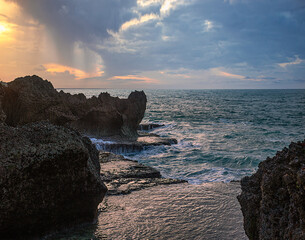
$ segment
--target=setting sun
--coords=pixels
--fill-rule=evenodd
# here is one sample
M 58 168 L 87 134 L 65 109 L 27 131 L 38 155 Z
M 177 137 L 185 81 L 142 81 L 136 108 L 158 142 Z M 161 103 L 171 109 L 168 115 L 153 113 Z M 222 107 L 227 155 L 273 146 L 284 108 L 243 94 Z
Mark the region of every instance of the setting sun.
M 0 43 L 9 42 L 12 40 L 12 29 L 9 25 L 8 23 L 4 22 L 0 22 Z
M 7 29 L 4 25 L 3 25 L 1 23 L 0 28 L 0 34 L 8 30 Z
M 1 36 L 3 33 L 7 33 L 7 32 L 11 31 L 11 28 L 8 23 L 4 22 L 0 22 L 0 32 Z

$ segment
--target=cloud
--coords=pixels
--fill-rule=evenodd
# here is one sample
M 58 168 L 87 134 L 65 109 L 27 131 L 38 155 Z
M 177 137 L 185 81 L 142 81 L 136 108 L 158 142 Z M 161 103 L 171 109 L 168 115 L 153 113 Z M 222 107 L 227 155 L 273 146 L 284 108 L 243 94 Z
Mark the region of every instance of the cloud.
M 79 69 L 70 67 L 68 66 L 60 65 L 55 63 L 52 63 L 48 64 L 44 64 L 43 67 L 44 67 L 46 72 L 54 74 L 55 73 L 62 73 L 67 72 L 71 75 L 74 75 L 76 80 L 82 79 L 89 78 L 99 77 L 102 76 L 104 72 L 99 69 L 99 67 L 97 67 L 95 71 L 90 73 L 85 72 Z
M 246 77 L 241 75 L 229 73 L 224 71 L 221 71 L 217 70 L 216 75 L 227 78 L 239 79 L 242 80 L 246 79 Z
M 220 88 L 221 84 L 225 87 L 230 83 L 236 87 L 244 87 L 250 82 L 256 88 L 258 83 L 269 88 L 272 81 L 285 82 L 285 86 L 294 79 L 303 79 L 305 69 L 300 68 L 305 58 L 305 30 L 304 26 L 305 16 L 305 2 L 297 0 L 272 0 L 268 1 L 232 0 L 94 0 L 87 1 L 81 0 L 5 0 L 18 4 L 22 10 L 22 15 L 27 15 L 26 22 L 42 30 L 36 36 L 38 44 L 32 44 L 37 47 L 36 54 L 28 50 L 26 54 L 37 57 L 37 65 L 53 63 L 65 67 L 69 74 L 79 79 L 86 74 L 94 74 L 90 78 L 105 84 L 109 82 L 125 81 L 131 84 L 144 80 L 123 78 L 127 76 L 145 76 L 152 79 L 158 79 L 159 87 L 176 87 L 175 78 L 179 80 L 179 87 L 197 86 L 198 88 L 208 86 Z M 7 17 L 21 25 L 20 20 L 0 11 L 0 20 L 7 21 Z M 97 77 L 98 70 L 104 72 L 102 76 Z M 42 57 L 38 58 L 38 52 Z
M 158 0 L 137 0 L 137 5 L 140 7 L 149 7 L 153 5 L 160 5 L 162 1 Z
M 192 3 L 194 1 L 188 0 L 164 0 L 162 6 L 161 4 L 160 13 L 162 17 L 167 16 L 171 13 L 169 12 L 176 10 L 178 7 L 185 6 Z
M 151 13 L 152 14 L 147 14 L 140 17 L 141 18 L 136 18 L 132 19 L 129 21 L 128 21 L 121 25 L 120 30 L 123 31 L 124 31 L 131 27 L 136 26 L 140 24 L 142 24 L 149 21 L 158 19 L 159 17 L 158 15 Z
M 292 62 L 279 63 L 278 65 L 283 68 L 287 68 L 285 67 L 292 65 L 297 65 L 302 63 L 303 62 L 305 61 L 301 59 L 297 56 L 295 56 L 295 60 L 291 61 Z
M 108 79 L 111 80 L 129 80 L 133 82 L 134 83 L 139 81 L 142 82 L 146 83 L 151 84 L 159 83 L 159 81 L 155 79 L 150 78 L 136 75 L 129 75 L 125 76 L 114 76 Z
M 82 45 L 84 50 L 92 50 L 91 46 L 109 37 L 108 30 L 117 31 L 124 22 L 131 19 L 133 15 L 130 8 L 136 5 L 136 0 L 118 0 L 114 1 L 106 0 L 92 0 L 89 2 L 81 0 L 69 1 L 71 0 L 30 0 L 26 1 L 22 0 L 7 0 L 7 2 L 13 2 L 18 4 L 27 15 L 45 27 L 46 37 L 52 40 L 58 59 L 58 63 L 64 65 L 73 66 L 74 53 L 76 45 Z M 95 64 L 101 64 L 91 60 L 93 59 L 89 56 L 84 61 L 93 69 Z

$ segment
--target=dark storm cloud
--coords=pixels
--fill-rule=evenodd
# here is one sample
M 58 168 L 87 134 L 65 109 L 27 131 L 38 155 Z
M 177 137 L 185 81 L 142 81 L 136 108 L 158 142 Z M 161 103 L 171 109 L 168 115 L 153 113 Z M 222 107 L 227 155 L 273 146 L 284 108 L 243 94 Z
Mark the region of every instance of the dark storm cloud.
M 87 48 L 91 44 L 95 44 L 96 41 L 100 41 L 109 36 L 107 32 L 108 29 L 115 31 L 119 28 L 121 24 L 132 17 L 132 14 L 129 9 L 136 4 L 135 0 L 67 0 L 6 0 L 8 1 L 15 2 L 22 7 L 24 11 L 36 20 L 41 24 L 46 26 L 47 31 L 49 31 L 55 43 L 59 53 L 62 59 L 66 64 L 70 62 L 72 58 L 72 53 L 75 42 L 83 42 Z
M 130 18 L 131 16 L 129 9 L 135 5 L 135 0 L 73 0 L 75 1 L 67 0 L 10 0 L 18 3 L 27 12 L 41 23 L 44 24 L 58 35 L 63 34 L 68 40 L 75 41 L 80 40 L 85 42 L 96 36 L 103 38 L 108 36 L 107 29 L 117 30 L 122 23 Z

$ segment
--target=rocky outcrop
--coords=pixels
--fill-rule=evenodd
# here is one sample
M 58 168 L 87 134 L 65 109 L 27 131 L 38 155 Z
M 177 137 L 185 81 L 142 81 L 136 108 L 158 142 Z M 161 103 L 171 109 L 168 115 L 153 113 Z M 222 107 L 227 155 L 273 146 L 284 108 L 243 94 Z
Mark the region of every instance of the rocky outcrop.
M 268 158 L 264 161 L 260 163 L 257 172 L 250 177 L 246 177 L 241 180 L 242 193 L 237 197 L 241 205 L 244 218 L 244 228 L 246 233 L 250 240 L 265 239 L 305 239 L 305 141 L 302 142 L 291 143 L 289 148 L 285 148 L 273 158 Z
M 4 112 L 3 113 L 2 104 L 2 100 L 4 96 L 4 91 L 5 87 L 4 83 L 0 82 L 0 124 L 5 122 L 6 116 Z
M 88 99 L 82 94 L 73 95 L 55 90 L 51 83 L 36 76 L 26 76 L 28 77 L 18 78 L 8 84 L 2 101 L 3 109 L 7 117 L 5 122 L 11 126 L 18 126 L 37 121 L 48 120 L 53 124 L 72 127 L 83 133 L 91 136 L 100 137 L 118 136 L 130 139 L 136 139 L 138 135 L 137 132 L 138 127 L 144 115 L 146 107 L 146 96 L 144 92 L 135 91 L 131 93 L 127 99 L 120 99 L 116 97 L 112 97 L 107 93 L 102 93 L 97 97 L 93 97 Z
M 160 185 L 170 184 L 185 183 L 185 180 L 176 179 L 162 178 L 159 171 L 151 167 L 141 164 L 136 161 L 124 158 L 123 156 L 107 152 L 100 152 L 99 158 L 100 158 L 101 171 L 101 175 L 102 179 L 105 183 L 108 189 L 108 195 L 128 194 L 133 191 L 138 190 L 149 187 Z
M 100 169 L 97 151 L 88 138 L 82 136 L 76 132 L 66 128 L 52 125 L 46 122 L 28 124 L 19 128 L 12 127 L 5 125 L 0 125 L 0 232 L 3 239 L 10 238 L 14 239 L 19 238 L 25 239 L 36 236 L 38 238 L 47 233 L 78 224 L 91 222 L 95 220 L 97 212 L 97 206 L 102 200 L 107 190 L 100 177 Z M 51 85 L 46 85 L 52 92 Z M 18 109 L 20 114 L 23 109 Z

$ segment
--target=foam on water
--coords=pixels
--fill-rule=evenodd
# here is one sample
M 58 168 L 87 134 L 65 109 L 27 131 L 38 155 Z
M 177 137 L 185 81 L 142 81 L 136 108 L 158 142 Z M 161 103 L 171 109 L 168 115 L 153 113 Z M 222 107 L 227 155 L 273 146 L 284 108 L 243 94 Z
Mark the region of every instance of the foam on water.
M 94 138 L 90 138 L 91 142 L 95 144 L 99 150 L 99 147 L 103 146 L 101 145 L 109 144 L 113 144 L 116 142 L 112 141 Z
M 204 182 L 240 180 L 243 176 L 252 174 L 257 167 L 259 162 L 263 160 L 268 156 L 272 156 L 292 141 L 298 141 L 305 138 L 305 90 L 146 90 L 148 101 L 146 113 L 143 122 L 165 124 L 165 126 L 151 131 L 165 137 L 170 137 L 178 139 L 178 145 L 151 147 L 141 152 L 126 152 L 125 155 L 158 169 L 165 177 L 181 178 L 197 184 Z M 75 93 L 83 92 L 88 98 L 103 91 L 107 91 L 112 95 L 126 98 L 130 90 L 76 89 L 65 89 L 66 92 Z M 98 146 L 102 146 L 103 141 L 93 140 Z

